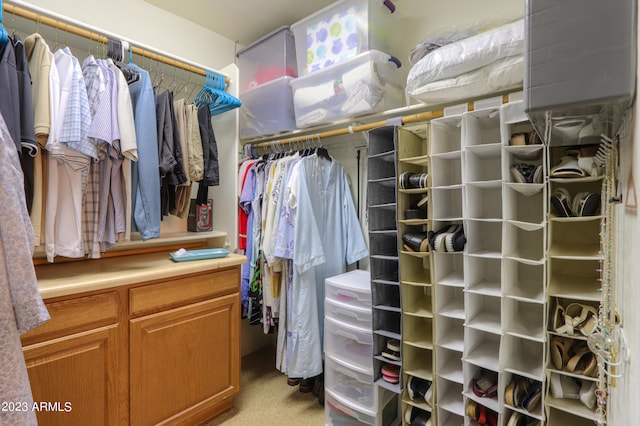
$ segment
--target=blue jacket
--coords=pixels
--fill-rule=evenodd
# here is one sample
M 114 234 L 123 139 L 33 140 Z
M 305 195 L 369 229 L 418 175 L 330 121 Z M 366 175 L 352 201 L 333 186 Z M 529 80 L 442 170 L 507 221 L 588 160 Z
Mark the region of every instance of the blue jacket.
M 148 72 L 133 64 L 127 65 L 140 73 L 140 79 L 129 86 L 134 113 L 138 154 L 138 162 L 132 162 L 132 210 L 133 214 L 132 229 L 140 232 L 142 240 L 160 237 L 161 210 L 160 205 L 160 184 L 157 135 L 156 126 L 156 110 L 153 90 Z

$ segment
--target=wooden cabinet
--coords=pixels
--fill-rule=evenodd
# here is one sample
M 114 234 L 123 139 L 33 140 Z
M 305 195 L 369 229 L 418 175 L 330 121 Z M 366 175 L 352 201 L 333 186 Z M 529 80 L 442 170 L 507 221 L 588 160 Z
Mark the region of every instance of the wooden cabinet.
M 38 424 L 47 426 L 60 425 L 120 425 L 120 410 L 124 408 L 118 405 L 118 391 L 122 384 L 118 382 L 119 362 L 117 354 L 119 345 L 118 324 L 108 326 L 59 338 L 25 347 L 24 352 L 34 400 L 37 404 L 44 403 L 42 410 L 37 412 Z
M 240 380 L 240 266 L 188 273 L 161 280 L 132 283 L 111 288 L 44 300 L 53 319 L 21 337 L 34 400 L 44 408 L 37 413 L 39 424 L 44 426 L 77 424 L 106 425 L 200 424 L 232 406 L 234 396 L 238 395 Z
M 211 406 L 219 405 L 230 409 L 233 397 L 238 393 L 240 352 L 239 343 L 239 301 L 237 293 L 135 319 L 130 322 L 130 377 L 131 425 L 152 425 L 168 419 L 170 424 L 186 424 L 192 419 L 206 419 Z

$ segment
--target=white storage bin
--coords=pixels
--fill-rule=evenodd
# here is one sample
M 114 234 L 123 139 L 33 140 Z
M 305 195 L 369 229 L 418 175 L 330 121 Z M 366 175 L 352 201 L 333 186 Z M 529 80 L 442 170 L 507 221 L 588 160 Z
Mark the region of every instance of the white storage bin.
M 318 72 L 294 79 L 291 83 L 293 94 L 296 123 L 299 129 L 316 125 L 330 123 L 346 118 L 384 111 L 400 107 L 403 103 L 403 84 L 401 72 L 391 56 L 376 50 L 372 50 Z
M 372 320 L 372 312 L 370 308 L 366 309 L 328 298 L 325 298 L 325 315 L 341 322 L 348 323 L 351 325 L 362 328 L 371 328 Z
M 239 126 L 241 139 L 270 135 L 297 129 L 296 128 L 292 94 L 290 84 L 292 77 L 281 77 L 240 94 L 239 98 L 242 102 Z
M 282 27 L 266 35 L 238 52 L 239 82 L 239 90 L 240 94 L 255 87 L 285 76 L 294 78 L 298 76 L 297 68 L 296 55 L 293 32 L 287 27 Z
M 370 272 L 362 270 L 354 270 L 337 276 L 329 277 L 325 280 L 325 297 L 332 300 L 340 302 L 362 309 L 371 310 L 372 299 L 371 295 Z
M 375 400 L 373 369 L 367 370 L 343 360 L 333 359 L 330 355 L 325 358 L 325 387 L 350 402 L 352 406 L 357 406 L 367 410 L 375 410 L 377 405 Z
M 325 316 L 325 353 L 331 354 L 336 358 L 347 361 L 355 365 L 359 368 L 368 369 L 372 369 L 373 347 L 373 336 L 371 330 L 353 326 Z
M 349 402 L 335 394 L 330 389 L 325 389 L 325 425 L 350 425 L 359 426 L 363 424 L 374 425 L 376 424 L 376 416 L 375 411 L 361 411 L 347 404 Z
M 392 15 L 392 11 L 384 3 L 391 5 L 392 3 L 379 0 L 342 0 L 334 3 L 295 23 L 291 27 L 295 37 L 296 53 L 299 73 L 301 75 L 320 70 L 355 56 L 365 51 L 373 49 L 395 53 L 392 49 L 392 37 L 398 38 L 399 32 L 400 17 Z

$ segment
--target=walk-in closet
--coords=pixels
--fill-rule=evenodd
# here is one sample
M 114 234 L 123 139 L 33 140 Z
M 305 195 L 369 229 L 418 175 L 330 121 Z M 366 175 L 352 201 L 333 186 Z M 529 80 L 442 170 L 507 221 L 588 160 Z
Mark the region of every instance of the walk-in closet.
M 0 336 L 0 425 L 207 425 L 535 426 L 633 425 L 640 392 L 633 384 L 640 379 L 635 353 L 640 350 L 637 273 L 640 242 L 636 184 L 640 159 L 636 113 L 638 6 L 635 0 L 500 0 L 474 1 L 396 0 L 249 1 L 89 0 L 0 0 L 0 253 Z

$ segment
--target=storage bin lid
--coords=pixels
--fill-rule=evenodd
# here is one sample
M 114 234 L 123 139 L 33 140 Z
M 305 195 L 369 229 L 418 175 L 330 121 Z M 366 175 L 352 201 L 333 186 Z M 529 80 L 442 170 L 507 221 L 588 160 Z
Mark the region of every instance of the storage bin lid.
M 370 292 L 370 275 L 369 271 L 361 270 L 355 270 L 346 273 L 331 277 L 326 278 L 326 283 L 330 283 L 332 286 L 348 289 L 358 290 L 361 292 Z
M 243 54 L 252 49 L 258 45 L 262 43 L 268 39 L 273 37 L 284 31 L 290 31 L 290 26 L 282 26 L 267 34 L 238 51 L 236 55 L 239 57 Z

